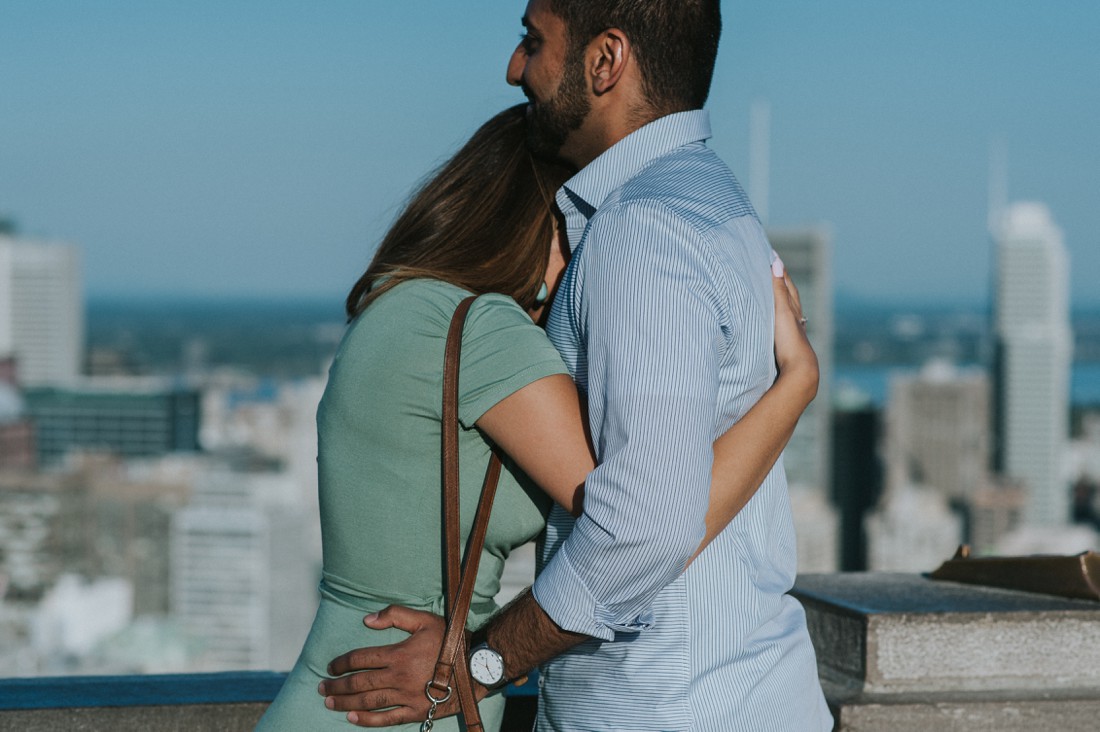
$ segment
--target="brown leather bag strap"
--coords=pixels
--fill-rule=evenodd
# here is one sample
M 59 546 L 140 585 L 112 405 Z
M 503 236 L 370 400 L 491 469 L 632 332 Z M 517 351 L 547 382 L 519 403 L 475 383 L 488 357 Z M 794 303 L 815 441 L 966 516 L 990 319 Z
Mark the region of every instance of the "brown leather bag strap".
M 501 467 L 501 463 L 495 451 L 491 455 L 464 558 L 461 558 L 461 535 L 459 490 L 458 403 L 458 381 L 462 333 L 467 313 L 476 296 L 469 296 L 460 303 L 451 321 L 445 349 L 441 432 L 442 438 L 443 518 L 445 554 L 445 602 L 447 625 L 432 681 L 428 685 L 428 696 L 434 701 L 449 697 L 452 691 L 452 681 L 458 692 L 460 705 L 467 730 L 478 732 L 483 730 L 466 659 L 465 625 L 470 606 L 480 558 Z

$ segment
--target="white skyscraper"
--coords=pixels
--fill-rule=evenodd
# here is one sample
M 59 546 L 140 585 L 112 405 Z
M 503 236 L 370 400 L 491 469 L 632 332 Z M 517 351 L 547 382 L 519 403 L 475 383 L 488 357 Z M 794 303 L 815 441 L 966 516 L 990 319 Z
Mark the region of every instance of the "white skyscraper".
M 0 234 L 0 357 L 15 356 L 20 381 L 23 385 L 64 384 L 73 382 L 80 372 L 84 340 L 84 312 L 79 257 L 76 247 L 64 244 L 34 242 Z
M 1072 342 L 1069 315 L 1068 259 L 1061 230 L 1057 227 L 1045 205 L 1037 203 L 1017 203 L 1008 207 L 995 223 L 996 259 L 995 308 L 996 364 L 994 418 L 995 432 L 994 465 L 1003 475 L 1022 482 L 1028 496 L 1023 517 L 1024 524 L 1039 527 L 1052 527 L 1068 523 L 1070 494 L 1064 467 L 1068 435 L 1068 413 Z

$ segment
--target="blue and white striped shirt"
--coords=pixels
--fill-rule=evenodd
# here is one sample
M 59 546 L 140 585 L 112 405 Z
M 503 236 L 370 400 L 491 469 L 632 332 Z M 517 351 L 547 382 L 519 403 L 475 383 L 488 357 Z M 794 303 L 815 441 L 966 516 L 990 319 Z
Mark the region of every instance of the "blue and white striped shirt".
M 707 113 L 695 110 L 658 119 L 626 137 L 574 176 L 557 194 L 573 254 L 552 308 L 547 330 L 589 403 L 589 418 L 599 464 L 586 483 L 583 515 L 575 521 L 557 506 L 552 513 L 533 590 L 540 605 L 561 627 L 595 637 L 544 666 L 538 723 L 541 730 L 725 730 L 807 732 L 832 729 L 801 605 L 787 594 L 795 578 L 795 544 L 786 483 L 780 460 L 749 504 L 685 572 L 683 567 L 703 536 L 715 439 L 748 411 L 774 381 L 772 290 L 768 242 L 749 202 L 731 172 L 703 143 L 710 135 Z

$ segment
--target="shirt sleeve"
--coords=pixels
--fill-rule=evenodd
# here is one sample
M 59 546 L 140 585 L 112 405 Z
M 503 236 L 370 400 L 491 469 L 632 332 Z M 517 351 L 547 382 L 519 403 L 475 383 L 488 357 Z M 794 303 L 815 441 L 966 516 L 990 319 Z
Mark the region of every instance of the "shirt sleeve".
M 551 375 L 568 373 L 562 359 L 545 334 L 515 302 L 504 295 L 488 294 L 478 298 L 471 307 L 463 331 L 459 378 L 459 420 L 468 429 L 492 407 L 503 399 L 538 379 Z
M 725 343 L 719 317 L 723 307 L 704 240 L 694 227 L 657 202 L 635 202 L 598 215 L 591 223 L 581 253 L 584 276 L 576 309 L 581 335 L 587 349 L 590 422 L 600 464 L 586 482 L 584 513 L 537 579 L 533 591 L 537 600 L 559 627 L 610 641 L 616 631 L 637 631 L 651 624 L 647 609 L 659 591 L 678 576 L 704 536 L 717 409 L 718 365 Z

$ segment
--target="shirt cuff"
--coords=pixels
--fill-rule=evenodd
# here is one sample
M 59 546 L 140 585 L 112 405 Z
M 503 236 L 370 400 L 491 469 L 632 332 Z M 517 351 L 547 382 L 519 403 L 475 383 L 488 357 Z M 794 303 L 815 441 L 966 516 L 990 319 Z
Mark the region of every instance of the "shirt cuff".
M 613 640 L 616 632 L 636 633 L 652 627 L 654 620 L 652 611 L 647 610 L 624 622 L 616 621 L 607 609 L 600 606 L 586 584 L 575 570 L 567 555 L 567 548 L 564 544 L 539 574 L 532 587 L 532 594 L 540 606 L 558 626 L 565 630 L 586 635 L 607 641 Z

